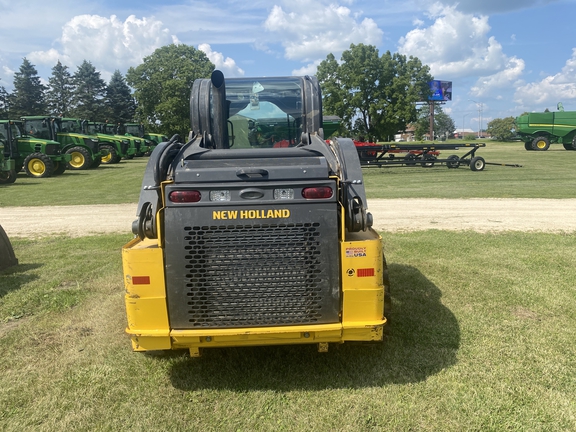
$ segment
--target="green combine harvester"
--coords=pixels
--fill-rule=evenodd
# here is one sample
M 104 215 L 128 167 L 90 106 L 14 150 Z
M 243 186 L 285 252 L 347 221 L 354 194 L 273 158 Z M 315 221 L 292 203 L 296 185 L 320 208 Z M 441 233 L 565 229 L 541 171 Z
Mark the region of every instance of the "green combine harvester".
M 544 151 L 548 150 L 551 144 L 562 144 L 565 149 L 571 151 L 576 150 L 576 111 L 564 111 L 562 104 L 558 103 L 558 112 L 529 113 L 516 118 L 516 131 L 517 135 L 524 143 L 525 149 L 529 151 Z

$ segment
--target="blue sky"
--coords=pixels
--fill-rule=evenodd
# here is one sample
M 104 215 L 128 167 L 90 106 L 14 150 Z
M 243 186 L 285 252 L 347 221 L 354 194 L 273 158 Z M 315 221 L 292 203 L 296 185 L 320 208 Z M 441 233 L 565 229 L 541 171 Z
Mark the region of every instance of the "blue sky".
M 35 66 L 45 82 L 58 60 L 67 65 L 72 73 L 84 59 L 89 60 L 107 81 L 116 68 L 123 73 L 159 47 L 173 42 L 192 45 L 204 51 L 226 76 L 276 76 L 314 74 L 318 63 L 332 53 L 338 58 L 354 42 L 375 45 L 382 52 L 389 51 L 416 56 L 429 65 L 435 79 L 453 81 L 453 100 L 444 105 L 445 111 L 451 115 L 457 126 L 477 130 L 481 118 L 483 127 L 492 119 L 518 115 L 525 111 L 555 110 L 557 102 L 562 102 L 566 110 L 576 110 L 576 0 L 444 0 L 440 2 L 417 0 L 269 0 L 211 0 L 123 1 L 99 0 L 71 1 L 65 0 L 16 2 L 12 0 L 0 0 L 0 85 L 11 91 L 14 74 L 26 56 Z

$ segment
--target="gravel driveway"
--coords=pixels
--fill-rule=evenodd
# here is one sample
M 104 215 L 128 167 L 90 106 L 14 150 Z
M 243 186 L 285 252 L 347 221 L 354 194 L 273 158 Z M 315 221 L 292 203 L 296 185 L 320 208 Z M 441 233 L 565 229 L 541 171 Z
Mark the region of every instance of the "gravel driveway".
M 433 229 L 450 230 L 472 230 L 480 232 L 491 232 L 512 230 L 520 231 L 569 232 L 576 231 L 576 199 L 381 199 L 369 200 L 369 211 L 374 215 L 374 227 L 378 230 L 396 232 Z M 30 207 L 12 207 L 0 208 L 0 223 L 9 237 L 32 237 L 42 235 L 63 234 L 73 236 L 82 236 L 103 233 L 131 233 L 131 225 L 136 216 L 136 203 L 115 205 Z

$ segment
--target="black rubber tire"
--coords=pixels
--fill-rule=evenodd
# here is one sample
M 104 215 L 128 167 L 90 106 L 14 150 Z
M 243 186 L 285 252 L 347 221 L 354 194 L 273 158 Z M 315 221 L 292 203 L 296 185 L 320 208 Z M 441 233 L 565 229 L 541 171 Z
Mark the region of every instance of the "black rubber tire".
M 431 168 L 434 166 L 436 159 L 436 157 L 432 155 L 425 155 L 424 154 L 423 159 L 425 161 L 421 162 L 421 166 L 424 168 Z
M 544 151 L 548 150 L 550 146 L 550 142 L 548 138 L 544 136 L 537 136 L 539 137 L 534 138 L 532 142 L 532 149 L 535 151 Z
M 525 142 L 524 145 L 525 150 L 530 151 L 534 150 L 532 148 L 532 144 L 529 142 Z
M 8 170 L 10 171 L 0 171 L 0 184 L 11 184 L 15 182 L 17 177 L 17 173 L 13 170 Z
M 18 265 L 18 260 L 15 255 L 14 250 L 6 233 L 0 224 L 0 271 L 13 266 Z
M 66 170 L 67 168 L 67 164 L 63 162 L 52 162 L 54 163 L 54 167 L 53 176 L 59 175 L 63 174 Z
M 576 151 L 576 135 L 575 135 L 571 143 L 564 143 L 563 145 L 565 149 L 565 150 L 572 151 Z
M 24 168 L 26 173 L 29 177 L 38 178 L 44 178 L 49 177 L 53 174 L 54 168 L 53 162 L 47 155 L 43 153 L 36 152 L 27 156 L 24 161 Z
M 480 171 L 484 170 L 485 166 L 485 160 L 481 157 L 475 157 L 471 159 L 470 164 L 470 169 L 473 171 Z
M 454 169 L 459 168 L 460 164 L 460 159 L 458 155 L 449 155 L 447 159 L 446 166 L 450 169 Z
M 99 148 L 108 152 L 108 155 L 102 158 L 101 160 L 103 164 L 113 164 L 118 163 L 118 153 L 115 147 L 111 145 L 105 144 L 106 145 L 101 145 Z
M 416 157 L 414 154 L 410 153 L 409 153 L 404 156 L 405 164 L 405 165 L 410 166 L 415 166 L 416 164 Z
M 99 158 L 95 158 L 89 168 L 92 169 L 98 168 L 101 165 L 102 161 L 101 157 L 97 157 Z
M 71 154 L 74 158 L 68 164 L 68 169 L 77 170 L 84 170 L 89 169 L 93 162 L 93 158 L 87 149 L 79 146 L 70 148 L 66 152 L 66 154 Z

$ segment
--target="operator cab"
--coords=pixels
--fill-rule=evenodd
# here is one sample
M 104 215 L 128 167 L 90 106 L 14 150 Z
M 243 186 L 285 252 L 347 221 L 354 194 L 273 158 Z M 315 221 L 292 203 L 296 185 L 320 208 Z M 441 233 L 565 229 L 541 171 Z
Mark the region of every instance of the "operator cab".
M 216 70 L 211 79 L 195 81 L 191 96 L 191 122 L 193 131 L 197 136 L 207 132 L 209 136 L 204 145 L 209 148 L 218 149 L 250 149 L 294 147 L 301 143 L 303 133 L 322 133 L 321 101 L 319 97 L 320 91 L 317 80 L 312 77 L 287 77 L 239 78 L 227 79 L 225 86 L 223 75 Z
M 236 148 L 270 148 L 293 147 L 298 143 L 302 132 L 302 97 L 301 80 L 297 78 L 280 80 L 274 79 L 260 79 L 256 80 L 246 79 L 228 80 L 226 88 L 226 97 L 230 107 L 228 122 L 230 146 Z

